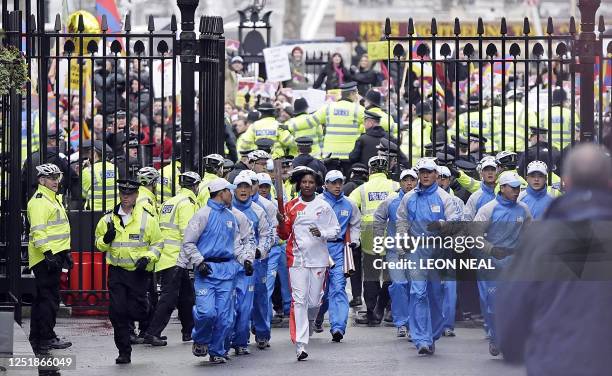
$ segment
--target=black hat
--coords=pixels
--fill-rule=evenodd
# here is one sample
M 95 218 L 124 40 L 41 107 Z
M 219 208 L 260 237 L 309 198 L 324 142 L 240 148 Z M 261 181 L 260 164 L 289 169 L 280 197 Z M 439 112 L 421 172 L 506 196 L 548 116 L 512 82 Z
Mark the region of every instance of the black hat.
M 546 127 L 530 126 L 529 127 L 530 133 L 531 135 L 542 134 L 548 134 L 548 130 Z
M 559 105 L 566 100 L 567 100 L 567 95 L 564 89 L 560 88 L 558 88 L 553 91 L 552 96 L 552 105 Z
M 382 96 L 381 94 L 378 90 L 370 89 L 366 92 L 365 97 L 366 101 L 367 100 L 373 105 L 379 108 L 383 106 L 382 101 Z
M 368 171 L 368 167 L 364 164 L 360 163 L 354 163 L 351 168 L 351 172 L 363 173 L 367 174 L 369 170 Z
M 298 137 L 295 141 L 298 146 L 309 146 L 313 145 L 313 140 L 311 137 L 305 136 L 301 136 L 303 137 Z
M 282 160 L 282 165 L 286 166 L 288 165 L 290 166 L 292 164 L 294 157 L 290 155 L 285 155 Z
M 272 113 L 276 110 L 272 103 L 266 102 L 262 102 L 257 109 L 257 110 L 263 114 L 268 114 Z
M 257 150 L 262 150 L 268 153 L 271 153 L 272 148 L 274 144 L 274 140 L 267 138 L 261 138 L 255 141 L 255 145 L 257 146 Z
M 453 156 L 454 152 L 454 150 L 451 151 L 451 149 L 449 146 L 448 152 L 445 153 L 444 151 L 439 151 L 436 153 L 436 157 L 439 165 L 447 165 L 452 163 L 455 161 L 455 157 Z
M 239 152 L 242 156 L 246 156 L 257 149 L 251 148 L 246 148 L 248 149 L 240 150 Z
M 347 82 L 339 86 L 342 92 L 348 92 L 350 91 L 357 90 L 357 83 L 352 81 L 351 82 Z
M 367 110 L 365 110 L 364 113 L 364 119 L 369 119 L 367 118 L 373 119 L 379 122 L 380 122 L 381 118 L 381 115 L 377 113 Z
M 435 149 L 438 150 L 443 150 L 446 144 L 444 141 L 437 141 L 435 145 Z M 424 144 L 424 149 L 427 150 L 433 151 L 434 150 L 434 146 L 431 142 L 425 145 Z
M 119 118 L 126 118 L 126 112 L 122 110 L 118 110 L 116 113 L 116 117 Z
M 477 96 L 470 96 L 468 102 L 469 106 L 478 106 L 480 103 L 480 98 Z
M 472 142 L 479 142 L 482 144 L 487 142 L 488 140 L 484 135 L 482 136 L 478 135 L 480 134 L 476 132 L 470 132 L 469 135 L 469 141 Z
M 129 137 L 128 145 L 131 147 L 134 147 L 139 145 L 139 136 L 134 133 L 130 132 Z
M 247 122 L 254 122 L 260 119 L 260 113 L 257 111 L 250 111 L 247 116 Z
M 299 98 L 294 101 L 293 106 L 294 111 L 295 115 L 306 113 L 308 109 L 308 104 L 306 99 L 304 98 Z
M 415 113 L 417 116 L 421 116 L 425 114 L 430 114 L 432 113 L 432 109 L 430 104 L 428 102 L 425 102 L 421 103 L 417 103 L 415 107 Z
M 468 147 L 469 145 L 467 138 L 464 137 L 460 135 L 459 136 L 458 140 L 455 135 L 451 135 L 451 139 L 457 146 L 462 147 Z
M 464 159 L 459 159 L 454 162 L 455 166 L 460 169 L 466 171 L 472 171 L 476 170 L 477 164 L 471 161 Z
M 391 156 L 397 156 L 398 152 L 399 152 L 399 148 L 397 144 L 385 138 L 381 138 L 380 142 L 376 147 L 376 149 L 382 152 L 388 153 Z
M 140 185 L 136 181 L 129 179 L 121 179 L 117 180 L 117 186 L 120 193 L 129 194 L 134 193 L 138 191 Z
M 88 140 L 83 140 L 80 147 L 82 150 L 87 149 L 91 149 L 92 147 L 92 140 L 90 139 L 86 139 Z
M 112 148 L 107 144 L 100 140 L 95 140 L 93 143 L 93 147 L 96 152 L 101 153 L 105 150 L 107 154 L 113 153 L 112 152 Z

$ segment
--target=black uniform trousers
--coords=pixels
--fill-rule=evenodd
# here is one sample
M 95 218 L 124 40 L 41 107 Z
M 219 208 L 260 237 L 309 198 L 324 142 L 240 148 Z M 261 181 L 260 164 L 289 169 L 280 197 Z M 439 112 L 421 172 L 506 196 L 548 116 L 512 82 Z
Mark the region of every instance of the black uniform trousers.
M 29 340 L 37 345 L 39 341 L 50 340 L 56 337 L 54 330 L 57 313 L 59 309 L 60 297 L 60 281 L 61 269 L 57 268 L 49 270 L 47 261 L 43 260 L 32 267 L 35 277 L 36 296 L 32 304 Z
M 114 330 L 114 339 L 120 355 L 131 355 L 130 332 L 130 322 L 141 320 L 146 320 L 148 316 L 149 304 L 147 297 L 147 292 L 150 282 L 147 272 L 135 271 L 128 271 L 120 267 L 111 265 L 109 268 L 109 273 L 108 285 L 110 298 L 109 317 Z
M 178 314 L 182 327 L 182 334 L 191 334 L 193 327 L 193 307 L 195 303 L 194 283 L 190 280 L 188 270 L 175 266 L 155 273 L 160 278 L 161 288 L 161 294 L 150 322 L 147 332 L 148 334 L 159 337 L 167 325 L 174 309 L 178 307 Z
M 158 276 L 153 272 L 140 272 L 145 275 L 149 282 L 147 290 L 148 312 L 149 312 L 148 316 L 144 319 L 138 321 L 138 329 L 140 334 L 143 335 L 147 332 L 158 300 L 157 287 L 157 280 Z M 136 326 L 135 322 L 130 322 L 130 333 L 136 335 Z
M 387 288 L 392 284 L 386 269 L 381 270 L 374 268 L 374 260 L 379 259 L 384 259 L 384 256 L 380 255 L 371 255 L 363 252 L 362 266 L 364 273 L 363 292 L 367 311 L 372 312 L 376 309 L 378 314 L 382 314 L 390 301 L 390 296 Z M 383 282 L 381 287 L 381 273 Z

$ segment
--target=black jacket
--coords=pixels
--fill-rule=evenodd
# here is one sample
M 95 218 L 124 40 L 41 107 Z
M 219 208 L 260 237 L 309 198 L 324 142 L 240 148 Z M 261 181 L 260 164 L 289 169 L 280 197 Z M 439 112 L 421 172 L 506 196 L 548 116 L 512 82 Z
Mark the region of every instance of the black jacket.
M 225 145 L 229 152 L 226 157 L 231 160 L 235 163 L 238 159 L 236 143 L 236 137 L 233 131 L 232 126 L 230 122 L 226 121 L 225 124 Z
M 609 317 L 612 307 L 612 241 L 610 229 L 612 218 L 612 191 L 590 190 L 573 190 L 553 201 L 544 215 L 544 220 L 532 222 L 523 236 L 523 240 L 515 251 L 515 259 L 502 276 L 503 282 L 498 283 L 496 299 L 496 322 L 500 347 L 506 361 L 525 363 L 527 375 L 609 375 L 612 368 L 612 327 Z
M 125 77 L 122 71 L 117 71 L 116 75 L 114 71 L 108 71 L 105 69 L 100 69 L 94 73 L 94 85 L 96 93 L 96 97 L 102 104 L 101 113 L 104 115 L 108 115 L 113 113 L 120 109 L 125 109 L 125 100 L 122 96 L 122 94 L 125 90 Z
M 356 140 L 354 148 L 349 155 L 349 161 L 352 163 L 357 163 L 359 162 L 367 165 L 370 158 L 376 155 L 378 151 L 376 148 L 382 138 L 389 138 L 389 134 L 380 126 L 376 126 L 369 129 Z
M 234 180 L 239 173 L 244 170 L 249 170 L 249 167 L 241 161 L 237 161 L 239 162 L 235 163 L 234 167 L 231 172 L 228 173 L 227 180 L 232 184 Z
M 351 70 L 351 76 L 352 80 L 358 84 L 358 91 L 361 96 L 365 96 L 368 90 L 373 86 L 377 86 L 383 79 L 381 74 L 371 69 L 365 70 L 361 68 L 358 70 L 353 70 L 353 67 Z
M 325 90 L 338 89 L 340 86 L 339 78 L 332 66 L 328 64 L 321 72 L 313 84 L 313 88 L 317 89 L 320 88 L 325 79 Z M 342 67 L 341 69 L 343 73 L 343 82 L 346 83 L 351 81 L 351 77 L 350 72 L 346 68 Z
M 296 156 L 292 162 L 292 167 L 294 168 L 300 166 L 306 166 L 316 171 L 320 174 L 322 178 L 326 178 L 325 177 L 327 170 L 323 162 L 313 157 L 309 154 L 300 154 Z
M 24 197 L 24 203 L 27 203 L 38 187 L 38 180 L 36 167 L 46 163 L 53 163 L 59 168 L 63 175 L 58 193 L 63 194 L 71 191 L 76 181 L 78 184 L 78 176 L 74 172 L 70 171 L 70 164 L 67 156 L 59 152 L 57 147 L 47 147 L 47 156 L 45 160 L 41 162 L 41 155 L 40 151 L 33 152 L 30 157 L 31 161 L 31 169 L 27 168 L 30 163 L 26 158 L 22 172 L 21 178 L 23 191 L 27 193 Z
M 365 183 L 365 180 L 357 179 L 352 179 L 345 184 L 342 189 L 345 196 L 349 196 L 354 190 L 364 183 Z
M 531 162 L 535 160 L 539 160 L 546 163 L 550 171 L 554 171 L 559 175 L 561 153 L 555 147 L 551 147 L 549 143 L 544 141 L 542 141 L 527 148 L 527 154 L 523 152 L 519 154 L 518 163 L 518 170 L 521 175 L 526 171 L 526 166 Z M 552 161 L 550 158 L 550 152 L 552 155 Z

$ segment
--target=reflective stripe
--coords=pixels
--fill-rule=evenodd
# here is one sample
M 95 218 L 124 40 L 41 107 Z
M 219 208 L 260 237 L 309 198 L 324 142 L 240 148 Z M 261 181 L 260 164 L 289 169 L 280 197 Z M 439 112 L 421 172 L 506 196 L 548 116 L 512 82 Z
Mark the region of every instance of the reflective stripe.
M 346 157 L 348 157 L 350 153 L 337 152 L 333 152 L 331 153 L 333 157 L 341 156 Z
M 358 136 L 353 132 L 345 132 L 333 131 L 329 131 L 325 134 L 328 136 L 330 135 L 345 136 Z M 345 142 L 354 142 L 354 140 L 348 140 Z
M 59 225 L 68 223 L 68 221 L 64 219 L 58 219 L 60 220 L 52 221 L 48 222 L 47 224 L 39 225 L 31 227 L 30 231 L 32 232 L 33 231 L 42 230 L 47 228 L 51 226 Z
M 148 245 L 146 242 L 142 241 L 122 242 L 114 242 L 114 240 L 111 244 L 112 249 L 113 248 L 131 248 L 144 247 Z
M 176 224 L 174 224 L 174 220 L 176 215 L 176 212 L 180 204 L 186 201 L 190 201 L 188 197 L 185 197 L 177 202 L 173 207 L 171 215 L 168 221 L 169 222 L 159 223 L 160 227 L 165 227 L 171 229 L 179 229 L 179 226 Z
M 328 128 L 332 127 L 333 128 L 342 128 L 353 129 L 357 129 L 359 128 L 358 125 L 354 124 L 330 124 L 329 123 Z
M 326 107 L 326 120 L 325 122 L 327 128 L 330 124 L 330 109 L 331 105 L 328 104 Z
M 134 261 L 130 258 L 123 258 L 115 257 L 109 253 L 106 254 L 106 259 L 109 264 L 118 265 L 135 265 Z
M 70 238 L 70 234 L 68 232 L 67 234 L 63 234 L 51 235 L 43 239 L 38 240 L 33 242 L 34 246 L 38 248 L 39 247 L 51 241 L 58 240 L 60 240 Z
M 146 227 L 146 224 L 148 220 L 148 216 L 147 212 L 143 211 L 141 222 L 140 235 L 140 239 L 143 240 L 144 240 L 144 236 Z
M 354 108 L 354 113 L 353 126 L 356 128 L 358 128 L 358 112 L 359 106 L 358 102 L 356 102 Z
M 154 246 L 150 246 L 149 249 L 150 252 L 154 254 L 158 258 L 160 257 L 161 253 L 160 249 Z
M 176 229 L 177 231 L 179 228 L 180 227 L 176 224 L 171 223 L 167 222 L 164 222 L 159 224 L 160 228 Z
M 365 189 L 364 185 L 361 185 L 360 188 L 361 201 L 360 210 L 364 210 L 363 208 L 365 207 L 366 199 L 365 193 Z
M 164 245 L 181 246 L 182 246 L 182 242 L 177 240 L 167 239 L 165 240 L 164 241 Z

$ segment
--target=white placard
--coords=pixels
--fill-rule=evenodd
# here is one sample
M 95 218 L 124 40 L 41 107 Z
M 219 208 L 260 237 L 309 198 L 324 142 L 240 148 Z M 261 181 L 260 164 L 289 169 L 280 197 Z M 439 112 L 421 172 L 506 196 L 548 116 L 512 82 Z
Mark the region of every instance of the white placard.
M 172 60 L 168 59 L 156 60 L 153 63 L 152 75 L 153 73 L 153 87 L 155 98 L 166 97 L 172 96 L 173 90 Z M 181 67 L 178 57 L 175 61 L 176 67 L 176 82 L 173 83 L 176 87 L 176 95 L 179 95 L 181 91 Z M 162 63 L 164 64 L 163 69 L 163 78 L 164 86 L 162 95 Z M 196 85 L 195 89 L 197 90 L 197 81 L 195 81 Z
M 266 69 L 267 81 L 270 82 L 279 82 L 286 81 L 291 79 L 291 74 L 289 60 L 285 46 L 281 46 L 277 47 L 267 48 L 263 50 Z
M 322 107 L 325 103 L 326 97 L 326 91 L 310 88 L 306 90 L 293 90 L 292 92 L 294 99 L 301 98 L 299 97 L 306 99 L 308 106 L 308 112 L 311 113 L 317 110 Z

